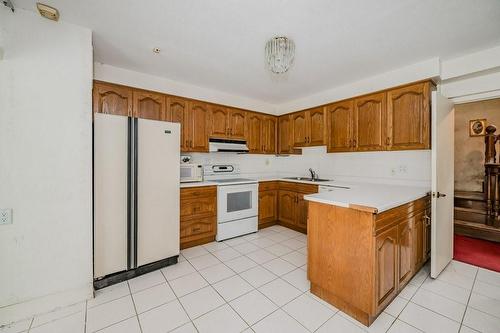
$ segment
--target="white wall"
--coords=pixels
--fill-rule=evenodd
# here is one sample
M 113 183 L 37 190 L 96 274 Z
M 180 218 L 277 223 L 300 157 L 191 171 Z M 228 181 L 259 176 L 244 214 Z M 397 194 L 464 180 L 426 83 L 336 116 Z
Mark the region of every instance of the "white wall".
M 4 55 L 0 67 L 0 208 L 13 208 L 13 224 L 0 226 L 0 324 L 89 298 L 92 294 L 92 280 L 91 159 L 91 116 L 92 50 L 90 30 L 61 22 L 56 23 L 42 18 L 37 14 L 19 9 L 12 13 L 2 6 L 0 10 L 0 31 Z

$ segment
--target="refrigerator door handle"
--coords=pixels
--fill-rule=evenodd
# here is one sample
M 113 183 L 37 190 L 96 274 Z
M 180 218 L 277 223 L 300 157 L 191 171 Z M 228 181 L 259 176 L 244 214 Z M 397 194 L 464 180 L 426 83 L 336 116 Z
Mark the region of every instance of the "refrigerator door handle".
M 135 118 L 129 117 L 128 120 L 128 171 L 128 211 L 129 209 L 128 218 L 128 244 L 127 248 L 128 252 L 127 254 L 128 270 L 136 268 L 137 238 L 137 159 L 137 122 Z

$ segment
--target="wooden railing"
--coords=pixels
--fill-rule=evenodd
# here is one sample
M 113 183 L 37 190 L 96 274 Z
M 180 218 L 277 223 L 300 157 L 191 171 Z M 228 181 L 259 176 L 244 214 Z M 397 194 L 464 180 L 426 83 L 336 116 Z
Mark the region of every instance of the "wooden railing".
M 484 193 L 486 202 L 487 215 L 486 224 L 496 227 L 500 227 L 500 163 L 497 163 L 497 155 L 496 146 L 500 139 L 500 135 L 495 135 L 496 127 L 491 125 L 486 128 L 485 143 L 485 189 Z

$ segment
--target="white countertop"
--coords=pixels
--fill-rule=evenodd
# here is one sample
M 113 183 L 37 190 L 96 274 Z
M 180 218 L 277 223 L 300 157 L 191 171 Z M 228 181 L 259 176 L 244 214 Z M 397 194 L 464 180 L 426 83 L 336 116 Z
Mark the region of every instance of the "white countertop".
M 327 192 L 308 195 L 304 196 L 305 200 L 344 207 L 360 206 L 373 209 L 379 213 L 399 206 L 426 196 L 430 191 L 430 187 L 414 186 L 408 186 L 381 184 L 360 183 L 348 189 L 335 188 L 331 191 Z

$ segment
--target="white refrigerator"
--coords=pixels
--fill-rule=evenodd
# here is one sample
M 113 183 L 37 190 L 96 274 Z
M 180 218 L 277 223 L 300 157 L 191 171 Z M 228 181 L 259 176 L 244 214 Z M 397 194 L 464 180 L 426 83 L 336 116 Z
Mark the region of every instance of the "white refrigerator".
M 177 258 L 179 251 L 180 170 L 179 166 L 180 154 L 180 124 L 97 113 L 94 119 L 94 278 L 99 279 L 109 276 L 118 275 L 122 272 L 123 279 L 133 277 L 130 273 L 154 263 L 168 262 Z

